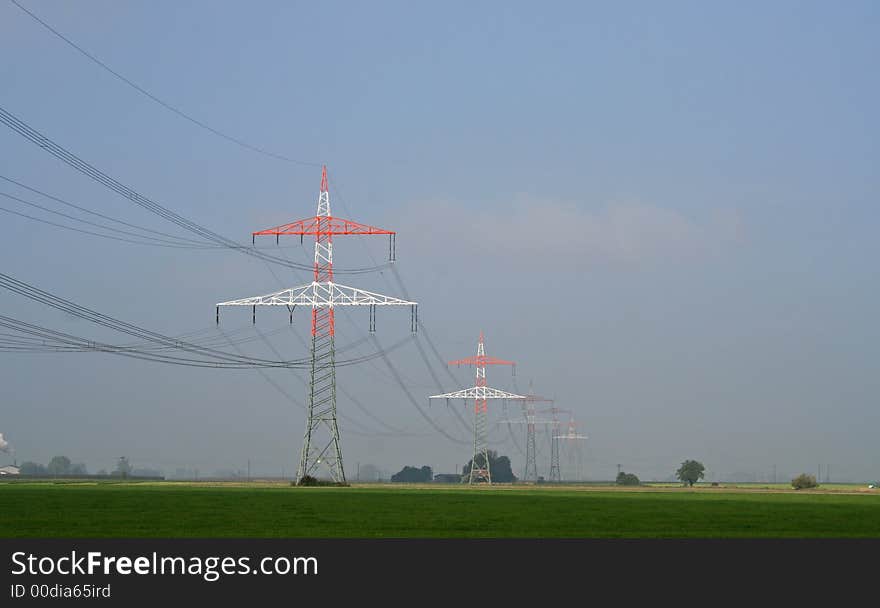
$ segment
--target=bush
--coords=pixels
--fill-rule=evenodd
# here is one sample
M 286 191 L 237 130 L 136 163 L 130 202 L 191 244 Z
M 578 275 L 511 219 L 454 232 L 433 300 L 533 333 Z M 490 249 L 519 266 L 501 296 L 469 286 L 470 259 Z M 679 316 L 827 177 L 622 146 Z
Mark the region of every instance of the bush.
M 621 471 L 618 475 L 616 481 L 617 485 L 634 486 L 640 485 L 640 480 L 635 474 L 627 473 Z
M 408 466 L 405 466 L 402 470 L 391 476 L 391 482 L 423 483 L 432 481 L 433 477 L 432 467 L 424 466 L 420 468 Z
M 797 490 L 802 489 L 808 489 L 815 488 L 819 486 L 814 476 L 807 474 L 801 474 L 792 480 L 791 484 L 793 488 Z
M 291 481 L 291 485 L 300 486 L 329 486 L 348 487 L 349 483 L 336 482 L 325 480 L 321 480 L 309 475 L 305 475 L 297 482 Z

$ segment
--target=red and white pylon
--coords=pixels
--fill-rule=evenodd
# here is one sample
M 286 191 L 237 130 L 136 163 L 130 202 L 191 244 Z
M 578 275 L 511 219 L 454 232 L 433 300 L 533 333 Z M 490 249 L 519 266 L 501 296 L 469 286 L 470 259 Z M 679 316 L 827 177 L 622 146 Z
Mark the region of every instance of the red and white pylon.
M 476 356 L 450 361 L 449 365 L 472 365 L 476 367 L 475 387 L 444 394 L 429 396 L 429 399 L 474 399 L 474 442 L 473 455 L 469 477 L 469 484 L 478 483 L 491 483 L 491 473 L 488 455 L 487 430 L 487 400 L 492 399 L 522 399 L 526 397 L 486 386 L 486 367 L 490 365 L 515 365 L 514 362 L 486 356 L 485 352 L 483 332 L 481 330 L 479 338 Z
M 313 282 L 308 284 L 264 295 L 217 303 L 217 322 L 219 323 L 219 306 L 252 306 L 254 322 L 257 306 L 287 306 L 292 323 L 294 309 L 298 306 L 311 306 L 311 333 L 312 337 L 308 417 L 297 475 L 298 483 L 306 476 L 316 476 L 320 464 L 327 470 L 332 481 L 344 483 L 345 478 L 336 413 L 335 335 L 335 306 L 368 306 L 370 311 L 370 332 L 375 331 L 375 312 L 377 306 L 411 306 L 411 331 L 417 330 L 417 303 L 335 283 L 333 272 L 333 235 L 389 235 L 389 257 L 393 262 L 395 232 L 332 216 L 330 203 L 326 165 L 322 171 L 321 187 L 315 216 L 310 218 L 252 233 L 254 237 L 264 235 L 283 235 L 315 235 Z

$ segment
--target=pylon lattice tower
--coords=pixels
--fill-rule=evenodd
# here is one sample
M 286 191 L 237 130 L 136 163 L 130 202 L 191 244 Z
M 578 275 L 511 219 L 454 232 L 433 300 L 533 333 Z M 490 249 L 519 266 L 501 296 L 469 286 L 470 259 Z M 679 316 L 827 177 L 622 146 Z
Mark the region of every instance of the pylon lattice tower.
M 389 235 L 389 261 L 395 260 L 395 232 L 332 216 L 331 210 L 326 165 L 322 169 L 321 185 L 316 216 L 252 233 L 254 241 L 256 236 L 276 235 L 276 244 L 280 235 L 315 236 L 313 278 L 312 283 L 269 294 L 217 303 L 217 320 L 219 324 L 219 306 L 252 306 L 254 323 L 257 306 L 284 306 L 288 309 L 291 324 L 296 306 L 311 306 L 311 335 L 308 416 L 296 478 L 298 483 L 306 476 L 318 476 L 319 465 L 323 465 L 333 482 L 346 483 L 336 411 L 335 306 L 368 306 L 370 314 L 370 332 L 375 332 L 376 306 L 411 306 L 411 331 L 417 330 L 417 303 L 334 283 L 333 264 L 333 236 L 346 235 Z
M 577 456 L 579 460 L 577 468 L 577 473 L 579 480 L 581 476 L 580 463 L 581 454 L 579 448 L 579 442 L 587 439 L 588 437 L 577 432 L 577 426 L 573 416 L 570 416 L 565 433 L 556 436 L 557 441 L 565 442 L 566 450 L 569 456 L 569 463 L 571 466 L 574 455 L 575 449 L 577 449 Z
M 540 411 L 542 413 L 551 413 L 550 440 L 550 462 L 549 481 L 554 482 L 558 482 L 562 481 L 560 466 L 559 449 L 560 424 L 558 416 L 559 413 L 565 413 L 572 414 L 569 410 L 554 406 Z
M 526 428 L 526 443 L 525 466 L 523 480 L 537 482 L 538 478 L 536 452 L 536 426 L 541 425 L 553 425 L 555 421 L 546 419 L 538 419 L 534 403 L 552 402 L 555 400 L 539 396 L 534 394 L 531 380 L 528 393 L 521 401 L 523 419 L 511 419 L 499 421 L 499 423 L 514 424 L 524 424 Z
M 514 362 L 486 356 L 485 352 L 483 332 L 481 330 L 479 338 L 476 356 L 447 362 L 451 365 L 472 365 L 476 367 L 475 386 L 470 388 L 444 394 L 429 396 L 429 399 L 474 399 L 474 442 L 473 455 L 469 477 L 469 484 L 480 483 L 492 484 L 490 464 L 488 456 L 487 427 L 488 423 L 487 400 L 492 399 L 524 399 L 524 396 L 489 387 L 486 380 L 486 367 L 492 365 L 506 365 L 515 366 Z
M 531 380 L 529 386 L 529 390 L 522 402 L 522 406 L 526 427 L 526 459 L 525 470 L 523 479 L 526 481 L 537 481 L 538 478 L 536 456 L 536 428 L 537 424 L 547 424 L 551 421 L 536 420 L 535 403 L 550 403 L 555 400 L 543 397 L 534 394 Z

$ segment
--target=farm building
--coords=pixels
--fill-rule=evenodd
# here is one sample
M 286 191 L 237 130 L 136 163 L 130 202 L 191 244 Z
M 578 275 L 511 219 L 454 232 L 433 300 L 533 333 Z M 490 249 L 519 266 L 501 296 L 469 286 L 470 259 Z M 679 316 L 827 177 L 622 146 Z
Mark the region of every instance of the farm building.
M 442 483 L 462 483 L 462 475 L 456 474 L 441 473 L 434 475 L 434 481 Z

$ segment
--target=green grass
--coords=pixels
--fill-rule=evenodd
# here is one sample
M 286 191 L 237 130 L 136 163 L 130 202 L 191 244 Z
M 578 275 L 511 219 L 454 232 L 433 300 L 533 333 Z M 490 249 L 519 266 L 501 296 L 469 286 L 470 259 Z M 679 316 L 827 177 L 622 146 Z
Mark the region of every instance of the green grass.
M 278 484 L 220 485 L 167 483 L 0 483 L 0 537 L 585 537 L 880 537 L 880 493 L 798 493 L 665 489 L 616 491 L 612 489 L 503 487 L 487 488 L 385 487 L 295 488 Z

